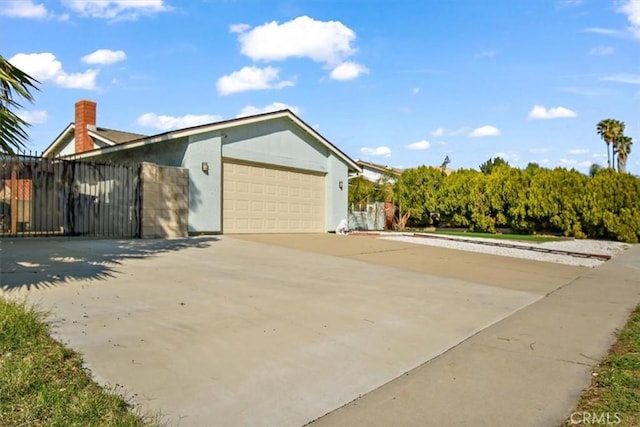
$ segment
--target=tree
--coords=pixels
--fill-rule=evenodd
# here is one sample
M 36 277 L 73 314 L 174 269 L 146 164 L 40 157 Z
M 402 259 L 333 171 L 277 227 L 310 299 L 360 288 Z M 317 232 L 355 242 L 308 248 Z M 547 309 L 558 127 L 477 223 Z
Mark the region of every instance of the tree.
M 479 166 L 481 172 L 486 175 L 490 175 L 494 169 L 495 168 L 502 165 L 509 166 L 508 162 L 506 162 L 503 158 L 499 157 L 497 157 L 494 159 L 492 158 L 483 163 Z
M 424 166 L 405 170 L 397 179 L 394 184 L 393 193 L 393 202 L 397 206 L 399 214 L 398 223 L 398 229 L 403 230 L 410 218 L 415 226 L 420 226 L 431 225 L 433 222 L 433 215 L 438 213 L 439 200 L 438 197 L 439 188 L 446 176 L 444 172 L 439 168 Z
M 602 119 L 597 125 L 597 132 L 600 136 L 605 142 L 607 146 L 608 163 L 608 167 L 612 167 L 612 157 L 609 152 L 609 146 L 611 145 L 612 149 L 613 157 L 615 157 L 616 145 L 616 141 L 623 133 L 626 125 L 622 122 L 614 119 Z
M 449 163 L 451 162 L 449 156 L 447 155 L 444 160 L 442 164 L 441 163 L 441 168 L 445 173 L 446 171 L 446 169 Z
M 349 209 L 353 211 L 363 211 L 366 207 L 367 204 L 373 196 L 375 189 L 374 183 L 368 180 L 363 176 L 359 176 L 349 181 L 348 196 Z
M 618 172 L 622 173 L 626 173 L 626 165 L 627 159 L 631 151 L 631 147 L 633 143 L 632 138 L 628 136 L 624 135 L 620 135 L 616 140 L 617 152 L 617 158 Z
M 33 97 L 30 91 L 32 89 L 37 89 L 38 81 L 16 67 L 0 55 L 0 151 L 5 153 L 14 154 L 19 149 L 23 147 L 28 138 L 25 127 L 30 126 L 26 121 L 17 115 L 15 111 L 23 108 L 17 99 L 22 98 L 27 101 L 33 102 Z
M 589 175 L 592 179 L 598 173 L 602 170 L 604 169 L 600 165 L 595 163 L 591 165 L 589 169 Z

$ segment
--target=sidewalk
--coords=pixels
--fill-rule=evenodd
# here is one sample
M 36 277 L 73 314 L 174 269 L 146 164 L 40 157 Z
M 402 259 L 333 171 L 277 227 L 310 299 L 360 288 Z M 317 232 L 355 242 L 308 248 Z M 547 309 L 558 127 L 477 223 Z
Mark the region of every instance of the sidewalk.
M 466 340 L 449 351 L 355 401 L 317 420 L 312 426 L 387 426 L 391 425 L 414 426 L 559 426 L 566 420 L 575 406 L 582 391 L 590 382 L 592 369 L 604 356 L 615 340 L 615 332 L 625 324 L 630 313 L 640 301 L 640 246 L 637 245 L 603 265 L 584 273 L 571 283 L 552 292 L 548 296 Z

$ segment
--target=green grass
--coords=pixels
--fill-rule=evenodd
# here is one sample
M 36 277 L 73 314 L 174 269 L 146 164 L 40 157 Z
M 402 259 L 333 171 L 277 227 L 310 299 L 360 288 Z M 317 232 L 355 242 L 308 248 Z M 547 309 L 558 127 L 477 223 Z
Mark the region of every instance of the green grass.
M 158 423 L 134 413 L 130 405 L 121 397 L 98 386 L 83 368 L 81 357 L 52 338 L 44 314 L 25 304 L 16 304 L 0 297 L 0 425 L 5 426 L 134 426 L 157 425 Z
M 617 341 L 612 347 L 607 356 L 594 371 L 592 382 L 589 388 L 585 390 L 574 413 L 580 413 L 567 421 L 565 426 L 577 425 L 583 413 L 594 414 L 598 417 L 608 413 L 610 422 L 620 427 L 640 426 L 640 305 L 632 314 L 628 322 L 618 335 Z M 619 417 L 620 423 L 614 423 Z
M 471 237 L 488 238 L 510 240 L 527 241 L 540 242 L 557 241 L 561 238 L 550 236 L 529 235 L 517 234 L 510 234 L 488 233 L 477 232 L 459 231 L 438 230 L 434 231 L 429 231 L 425 233 L 433 234 L 446 235 L 465 237 Z

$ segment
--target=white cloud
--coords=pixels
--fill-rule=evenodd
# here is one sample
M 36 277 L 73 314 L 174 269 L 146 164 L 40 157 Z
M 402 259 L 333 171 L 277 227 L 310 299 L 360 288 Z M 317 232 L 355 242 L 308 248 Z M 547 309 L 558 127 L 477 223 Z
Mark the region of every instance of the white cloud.
M 468 136 L 471 137 L 478 137 L 497 136 L 501 135 L 501 131 L 496 127 L 488 125 L 484 125 L 486 126 L 479 127 L 470 132 Z
M 567 154 L 572 155 L 588 154 L 591 151 L 588 149 L 572 149 L 567 151 Z
M 449 130 L 442 127 L 439 127 L 430 134 L 435 137 L 448 136 L 455 136 L 463 134 L 467 132 L 467 128 L 462 128 L 451 130 L 450 128 Z
M 337 66 L 331 71 L 330 76 L 332 79 L 341 81 L 350 80 L 357 78 L 361 75 L 370 72 L 365 66 L 354 62 L 343 62 Z
M 640 38 L 640 1 L 636 0 L 624 0 L 620 2 L 617 11 L 626 14 L 627 18 L 631 25 L 629 28 L 635 38 Z
M 377 156 L 390 157 L 391 155 L 391 150 L 389 147 L 385 146 L 380 146 L 378 147 L 373 148 L 367 147 L 362 147 L 360 150 L 363 155 L 368 156 Z
M 585 28 L 580 31 L 585 32 L 598 34 L 610 36 L 620 36 L 621 32 L 617 30 L 613 29 L 597 27 L 592 27 L 588 28 Z
M 615 49 L 613 47 L 607 46 L 597 46 L 589 50 L 588 54 L 591 55 L 603 56 L 607 55 L 611 55 L 615 53 Z
M 632 74 L 618 73 L 620 74 L 615 74 L 603 77 L 599 80 L 605 81 L 609 81 L 621 83 L 632 84 L 640 84 L 640 74 Z
M 48 119 L 48 115 L 47 111 L 41 110 L 35 110 L 31 111 L 22 111 L 17 114 L 20 118 L 24 120 L 30 124 L 38 124 L 45 123 Z
M 83 72 L 75 73 L 64 73 L 59 75 L 54 79 L 54 83 L 60 87 L 74 89 L 83 89 L 92 90 L 96 89 L 96 79 L 99 72 L 98 70 L 89 69 Z
M 420 92 L 420 88 L 416 87 L 415 86 L 412 90 L 412 94 L 415 95 L 416 95 Z
M 82 60 L 84 63 L 91 64 L 106 65 L 124 61 L 127 57 L 125 52 L 121 50 L 116 51 L 107 49 L 99 49 L 83 57 Z
M 42 83 L 49 81 L 60 87 L 79 89 L 87 89 L 91 90 L 96 88 L 96 78 L 98 74 L 98 70 L 89 69 L 83 72 L 75 73 L 68 73 L 63 70 L 61 62 L 50 52 L 28 54 L 20 53 L 15 55 L 9 59 L 11 63 Z
M 250 25 L 246 24 L 232 24 L 228 30 L 232 33 L 243 33 L 250 29 L 251 27 Z
M 45 5 L 40 3 L 36 3 L 32 0 L 4 0 L 1 8 L 0 9 L 0 14 L 11 17 L 21 18 L 44 19 L 49 15 Z
M 95 18 L 103 18 L 111 20 L 133 20 L 144 15 L 151 15 L 171 10 L 171 8 L 164 3 L 164 0 L 63 0 L 63 3 L 69 8 L 82 15 Z
M 499 157 L 506 161 L 516 162 L 520 160 L 520 156 L 519 152 L 513 152 L 509 153 L 503 152 L 496 152 L 493 157 Z
M 210 115 L 206 114 L 202 115 L 195 115 L 189 114 L 179 117 L 164 115 L 158 115 L 154 113 L 144 113 L 136 121 L 137 125 L 154 128 L 165 131 L 167 130 L 185 128 L 215 122 L 222 120 L 221 116 L 215 115 Z
M 266 113 L 288 109 L 294 113 L 294 114 L 298 115 L 300 110 L 298 107 L 294 106 L 284 103 L 279 102 L 275 102 L 264 107 L 257 107 L 250 105 L 244 107 L 236 117 L 237 118 Z
M 430 143 L 426 140 L 422 140 L 417 142 L 415 142 L 404 146 L 408 149 L 411 150 L 426 150 L 430 148 Z
M 300 16 L 290 21 L 280 24 L 274 21 L 252 28 L 248 25 L 238 24 L 231 26 L 231 31 L 238 33 L 241 46 L 241 52 L 255 61 L 280 61 L 292 57 L 307 57 L 317 62 L 335 65 L 354 54 L 356 50 L 352 45 L 356 38 L 355 32 L 338 21 L 318 21 L 306 16 Z
M 572 159 L 563 158 L 559 159 L 560 164 L 566 167 L 590 168 L 589 167 L 594 163 L 591 161 L 587 160 L 579 162 L 577 160 L 573 159 Z
M 529 119 L 548 119 L 567 118 L 576 117 L 577 115 L 575 112 L 562 106 L 554 107 L 548 109 L 543 106 L 539 105 L 535 105 L 529 113 L 528 116 Z
M 252 66 L 247 66 L 236 72 L 220 77 L 217 82 L 217 92 L 222 95 L 227 95 L 240 92 L 252 90 L 277 89 L 295 85 L 293 81 L 279 81 L 279 69 L 270 66 L 263 68 Z

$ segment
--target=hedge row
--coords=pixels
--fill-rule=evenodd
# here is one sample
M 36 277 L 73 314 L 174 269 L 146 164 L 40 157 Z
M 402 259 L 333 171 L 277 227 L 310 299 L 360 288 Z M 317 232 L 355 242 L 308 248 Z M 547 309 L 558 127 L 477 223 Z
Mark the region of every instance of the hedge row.
M 386 185 L 398 210 L 401 224 L 403 216 L 408 220 L 408 225 L 425 226 L 437 223 L 442 226 L 465 227 L 473 231 L 495 232 L 498 227 L 507 227 L 522 233 L 554 232 L 578 238 L 602 238 L 634 243 L 640 240 L 640 178 L 628 174 L 618 173 L 611 169 L 602 169 L 592 177 L 564 168 L 549 169 L 536 166 L 522 170 L 505 165 L 494 167 L 489 174 L 470 169 L 457 170 L 447 176 L 440 169 L 426 166 L 405 170 L 393 185 Z

